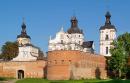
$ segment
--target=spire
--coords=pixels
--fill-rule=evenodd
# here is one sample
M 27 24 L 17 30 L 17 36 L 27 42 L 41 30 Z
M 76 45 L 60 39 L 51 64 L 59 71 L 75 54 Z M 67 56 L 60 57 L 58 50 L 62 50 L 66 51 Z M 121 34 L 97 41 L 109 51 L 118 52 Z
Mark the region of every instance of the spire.
M 78 25 L 78 21 L 76 17 L 77 16 L 73 16 L 71 19 L 71 26 L 67 31 L 69 34 L 74 33 L 78 33 L 83 34 L 83 31 L 79 29 Z
M 30 36 L 27 35 L 26 30 L 26 26 L 24 18 L 23 17 L 23 22 L 21 26 L 22 30 L 20 35 L 17 36 L 17 38 L 30 38 L 31 40 Z
M 73 16 L 71 19 L 71 27 L 74 28 L 78 27 L 78 21 L 76 17 L 77 16 Z
M 21 26 L 22 28 L 21 34 L 26 34 L 26 28 L 25 19 L 23 17 L 23 22 Z
M 115 26 L 111 24 L 110 17 L 111 19 L 111 15 L 109 11 L 107 11 L 105 15 L 106 19 L 105 25 L 100 27 L 100 30 L 109 29 L 115 29 L 116 30 Z
M 107 11 L 105 16 L 106 18 L 105 26 L 106 25 L 111 24 L 110 20 L 111 16 L 110 12 L 108 11 Z

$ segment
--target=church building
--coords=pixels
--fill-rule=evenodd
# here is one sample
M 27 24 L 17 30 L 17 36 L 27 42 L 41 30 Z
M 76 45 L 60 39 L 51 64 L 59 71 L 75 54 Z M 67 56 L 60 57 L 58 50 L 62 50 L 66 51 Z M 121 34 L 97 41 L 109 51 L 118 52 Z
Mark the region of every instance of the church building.
M 52 39 L 51 36 L 49 42 L 48 51 L 61 50 L 77 50 L 85 52 L 94 53 L 94 48 L 93 48 L 94 46 L 93 41 L 87 41 L 84 39 L 84 35 L 82 30 L 80 29 L 78 25 L 78 21 L 76 17 L 74 16 L 73 16 L 70 21 L 71 22 L 71 26 L 70 27 L 67 31 L 68 32 L 64 32 L 63 27 L 61 29 L 57 34 L 56 32 L 56 37 Z
M 105 16 L 106 20 L 105 25 L 100 27 L 100 54 L 96 54 L 94 51 L 94 42 L 85 40 L 83 30 L 80 29 L 78 25 L 78 21 L 76 17 L 74 16 L 70 19 L 71 24 L 67 31 L 63 31 L 63 26 L 60 31 L 56 33 L 55 39 L 50 37 L 48 48 L 48 50 L 46 58 L 39 59 L 40 55 L 40 49 L 32 44 L 31 42 L 31 38 L 28 34 L 27 35 L 25 22 L 23 22 L 22 27 L 21 25 L 22 30 L 20 35 L 17 36 L 17 39 L 19 51 L 18 56 L 14 58 L 10 61 L 0 61 L 0 77 L 11 77 L 20 79 L 25 78 L 46 78 L 49 80 L 62 80 L 77 79 L 75 80 L 82 79 L 107 79 L 107 69 L 106 58 L 103 56 L 111 56 L 109 51 L 111 47 L 112 47 L 111 42 L 116 39 L 116 30 L 115 26 L 111 24 L 110 18 L 111 16 L 109 12 L 107 12 Z
M 19 48 L 19 53 L 17 57 L 13 58 L 12 62 L 13 61 L 36 61 L 38 57 L 39 52 L 38 54 L 39 50 L 39 49 L 33 45 L 31 43 L 31 37 L 27 35 L 26 30 L 26 26 L 24 22 L 23 22 L 22 26 L 22 30 L 20 35 L 17 36 L 17 40 Z

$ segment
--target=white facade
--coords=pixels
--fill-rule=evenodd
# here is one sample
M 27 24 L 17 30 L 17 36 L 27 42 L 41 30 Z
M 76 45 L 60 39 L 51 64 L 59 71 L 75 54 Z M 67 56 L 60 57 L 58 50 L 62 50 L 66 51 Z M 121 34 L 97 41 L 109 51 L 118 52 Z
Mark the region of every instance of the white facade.
M 39 54 L 38 55 L 39 49 L 35 47 L 31 44 L 31 40 L 30 36 L 27 35 L 26 30 L 26 26 L 23 22 L 21 34 L 17 36 L 17 40 L 19 48 L 18 46 L 18 48 L 19 52 L 17 57 L 13 58 L 12 62 L 13 61 L 36 61 Z
M 116 39 L 116 30 L 114 29 L 103 29 L 105 30 L 100 30 L 100 54 L 106 56 L 111 56 L 110 51 L 110 49 L 112 45 L 111 44 L 113 41 L 114 40 Z
M 61 29 L 57 34 L 56 32 L 56 36 L 57 37 L 53 38 L 50 37 L 48 48 L 48 51 L 61 50 L 80 50 L 80 51 L 94 53 L 93 50 L 94 52 L 94 47 L 93 49 L 94 45 L 93 46 L 92 48 L 83 48 L 82 44 L 83 46 L 83 42 L 85 42 L 84 39 L 84 35 L 79 33 L 75 33 L 71 34 L 68 33 L 63 31 L 63 28 L 61 28 Z
M 70 21 L 71 22 L 71 26 L 70 27 L 67 31 L 68 32 L 64 32 L 63 27 L 61 29 L 58 33 L 57 32 L 55 38 L 52 38 L 50 37 L 48 48 L 48 51 L 61 50 L 77 50 L 87 52 L 94 53 L 93 45 L 93 41 L 85 41 L 84 38 L 83 32 L 80 28 L 79 30 L 78 23 L 78 21 L 76 17 L 74 16 L 73 16 Z
M 106 18 L 106 20 L 105 25 L 100 27 L 100 54 L 106 56 L 111 56 L 110 52 L 110 48 L 112 47 L 111 43 L 116 39 L 116 29 L 114 25 L 111 25 L 110 18 L 111 16 L 109 12 L 107 12 L 105 16 Z
M 84 41 L 84 37 L 83 34 L 76 33 L 72 34 L 68 34 L 68 33 L 63 31 L 63 27 L 56 35 L 56 37 L 54 39 L 50 38 L 49 43 L 48 51 L 59 50 L 83 50 L 81 46 Z
M 19 45 L 20 46 L 28 44 L 31 44 L 30 40 L 31 41 L 29 38 L 17 38 L 17 41 Z
M 14 57 L 12 61 L 36 61 L 38 56 L 38 49 L 34 47 L 30 46 L 21 46 L 23 47 L 19 47 L 19 53 L 17 57 L 15 59 Z

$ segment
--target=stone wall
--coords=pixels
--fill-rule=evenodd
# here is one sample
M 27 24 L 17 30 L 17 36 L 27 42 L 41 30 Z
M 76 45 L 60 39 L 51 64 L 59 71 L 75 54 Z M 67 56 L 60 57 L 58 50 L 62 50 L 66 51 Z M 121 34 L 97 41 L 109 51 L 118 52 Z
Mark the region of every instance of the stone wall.
M 47 78 L 50 80 L 60 80 L 77 79 L 91 79 L 98 78 L 105 79 L 107 78 L 107 74 L 105 73 L 107 73 L 105 67 L 106 69 L 106 60 L 104 56 L 92 54 L 79 51 L 68 51 L 63 50 L 59 51 L 52 51 L 48 52 L 47 70 Z
M 44 76 L 44 69 L 46 65 L 46 62 L 42 60 L 37 60 L 39 61 L 35 61 L 21 62 L 16 62 L 12 61 L 6 62 L 0 62 L 0 77 L 9 77 L 18 78 L 18 71 L 20 70 L 24 71 L 24 78 L 43 78 Z

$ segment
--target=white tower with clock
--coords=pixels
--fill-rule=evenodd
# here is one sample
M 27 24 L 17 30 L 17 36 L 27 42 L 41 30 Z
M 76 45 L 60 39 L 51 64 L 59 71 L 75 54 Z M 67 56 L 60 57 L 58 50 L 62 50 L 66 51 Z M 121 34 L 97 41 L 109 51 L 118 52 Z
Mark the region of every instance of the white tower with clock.
M 30 36 L 27 35 L 26 30 L 26 26 L 24 22 L 23 22 L 22 26 L 22 30 L 20 35 L 17 36 L 17 40 L 19 47 L 19 52 L 17 57 L 13 58 L 12 62 L 13 61 L 36 61 L 38 56 L 38 48 L 31 44 L 31 40 Z
M 108 11 L 105 16 L 106 18 L 106 20 L 105 25 L 100 27 L 100 54 L 106 56 L 111 56 L 110 52 L 110 48 L 112 47 L 111 43 L 114 42 L 112 41 L 116 39 L 116 29 L 114 25 L 111 25 L 110 17 L 111 17 L 110 13 Z

